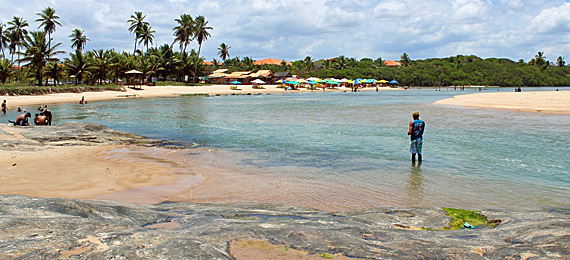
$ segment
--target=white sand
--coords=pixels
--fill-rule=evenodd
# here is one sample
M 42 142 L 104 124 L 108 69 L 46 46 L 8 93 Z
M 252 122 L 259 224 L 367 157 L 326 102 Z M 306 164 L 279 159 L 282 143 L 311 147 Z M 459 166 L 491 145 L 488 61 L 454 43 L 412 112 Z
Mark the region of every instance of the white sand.
M 480 108 L 502 109 L 509 110 L 528 112 L 563 114 L 570 114 L 570 91 L 541 91 L 539 92 L 516 92 L 480 93 L 456 96 L 450 99 L 436 101 L 434 105 L 450 105 Z

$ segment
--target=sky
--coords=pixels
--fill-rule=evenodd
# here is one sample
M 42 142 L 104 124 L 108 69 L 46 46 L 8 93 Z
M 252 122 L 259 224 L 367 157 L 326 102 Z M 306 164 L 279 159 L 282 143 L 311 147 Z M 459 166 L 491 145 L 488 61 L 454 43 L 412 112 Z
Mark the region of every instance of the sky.
M 74 29 L 82 29 L 90 40 L 85 50 L 110 49 L 133 52 L 135 36 L 128 31 L 130 17 L 136 11 L 142 12 L 155 32 L 154 45 L 171 44 L 174 38 L 172 28 L 178 25 L 174 20 L 184 13 L 196 17 L 202 14 L 212 28 L 210 37 L 203 43 L 201 54 L 208 62 L 214 59 L 220 60 L 216 50 L 222 42 L 230 46 L 230 57 L 250 57 L 257 60 L 271 57 L 291 61 L 303 59 L 308 56 L 316 60 L 337 57 L 342 55 L 346 57 L 399 60 L 402 53 L 407 53 L 412 60 L 431 58 L 440 58 L 461 55 L 474 55 L 484 58 L 492 57 L 529 60 L 541 50 L 549 61 L 555 62 L 559 56 L 570 58 L 570 1 L 556 0 L 344 0 L 318 0 L 314 1 L 292 0 L 140 0 L 136 1 L 126 0 L 0 0 L 0 22 L 6 24 L 15 16 L 22 17 L 28 21 L 31 30 L 38 30 L 37 14 L 48 6 L 54 8 L 61 24 L 53 35 L 54 41 L 62 43 L 60 50 L 69 52 L 71 43 L 69 36 Z M 196 42 L 187 47 L 198 49 Z

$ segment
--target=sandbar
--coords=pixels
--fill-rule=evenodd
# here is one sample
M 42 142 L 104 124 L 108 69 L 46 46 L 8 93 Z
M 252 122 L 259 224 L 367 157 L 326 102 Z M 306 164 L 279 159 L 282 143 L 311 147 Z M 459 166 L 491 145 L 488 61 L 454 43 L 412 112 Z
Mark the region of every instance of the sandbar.
M 570 91 L 540 91 L 536 92 L 509 92 L 487 93 L 479 93 L 453 96 L 453 98 L 436 101 L 432 104 L 439 105 L 450 105 L 477 108 L 499 109 L 526 112 L 561 114 L 570 114 Z

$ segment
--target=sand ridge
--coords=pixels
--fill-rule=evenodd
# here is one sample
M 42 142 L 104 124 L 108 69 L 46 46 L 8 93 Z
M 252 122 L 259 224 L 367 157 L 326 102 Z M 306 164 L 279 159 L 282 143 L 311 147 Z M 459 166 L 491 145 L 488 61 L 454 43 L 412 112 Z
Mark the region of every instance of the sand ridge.
M 539 91 L 535 92 L 508 92 L 486 93 L 479 93 L 463 95 L 457 95 L 450 99 L 439 100 L 433 103 L 435 105 L 451 105 L 478 108 L 500 109 L 527 112 L 547 113 L 558 114 L 570 114 L 570 91 Z

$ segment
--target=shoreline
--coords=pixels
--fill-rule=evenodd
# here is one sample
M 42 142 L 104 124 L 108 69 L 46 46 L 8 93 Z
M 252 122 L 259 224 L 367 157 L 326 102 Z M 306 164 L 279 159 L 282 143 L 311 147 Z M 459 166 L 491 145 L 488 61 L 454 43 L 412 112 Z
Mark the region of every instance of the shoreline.
M 299 93 L 322 92 L 322 89 L 314 90 L 313 91 L 302 88 L 286 91 L 282 88 L 278 88 L 277 85 L 263 85 L 264 89 L 252 88 L 252 85 L 234 85 L 239 87 L 235 90 L 230 89 L 230 85 L 213 85 L 209 86 L 144 86 L 140 89 L 134 89 L 126 86 L 124 92 L 118 91 L 89 92 L 75 93 L 61 93 L 40 95 L 0 96 L 0 102 L 5 99 L 9 110 L 16 110 L 17 107 L 63 103 L 78 103 L 83 96 L 87 102 L 92 102 L 133 98 L 143 98 L 172 97 L 184 95 L 197 95 L 202 94 L 215 95 L 248 94 L 269 93 L 273 94 L 278 93 Z M 326 89 L 326 92 L 350 92 L 351 88 L 340 87 L 333 89 Z M 379 87 L 379 91 L 400 90 L 399 88 Z M 375 91 L 375 87 L 360 89 L 360 91 Z

